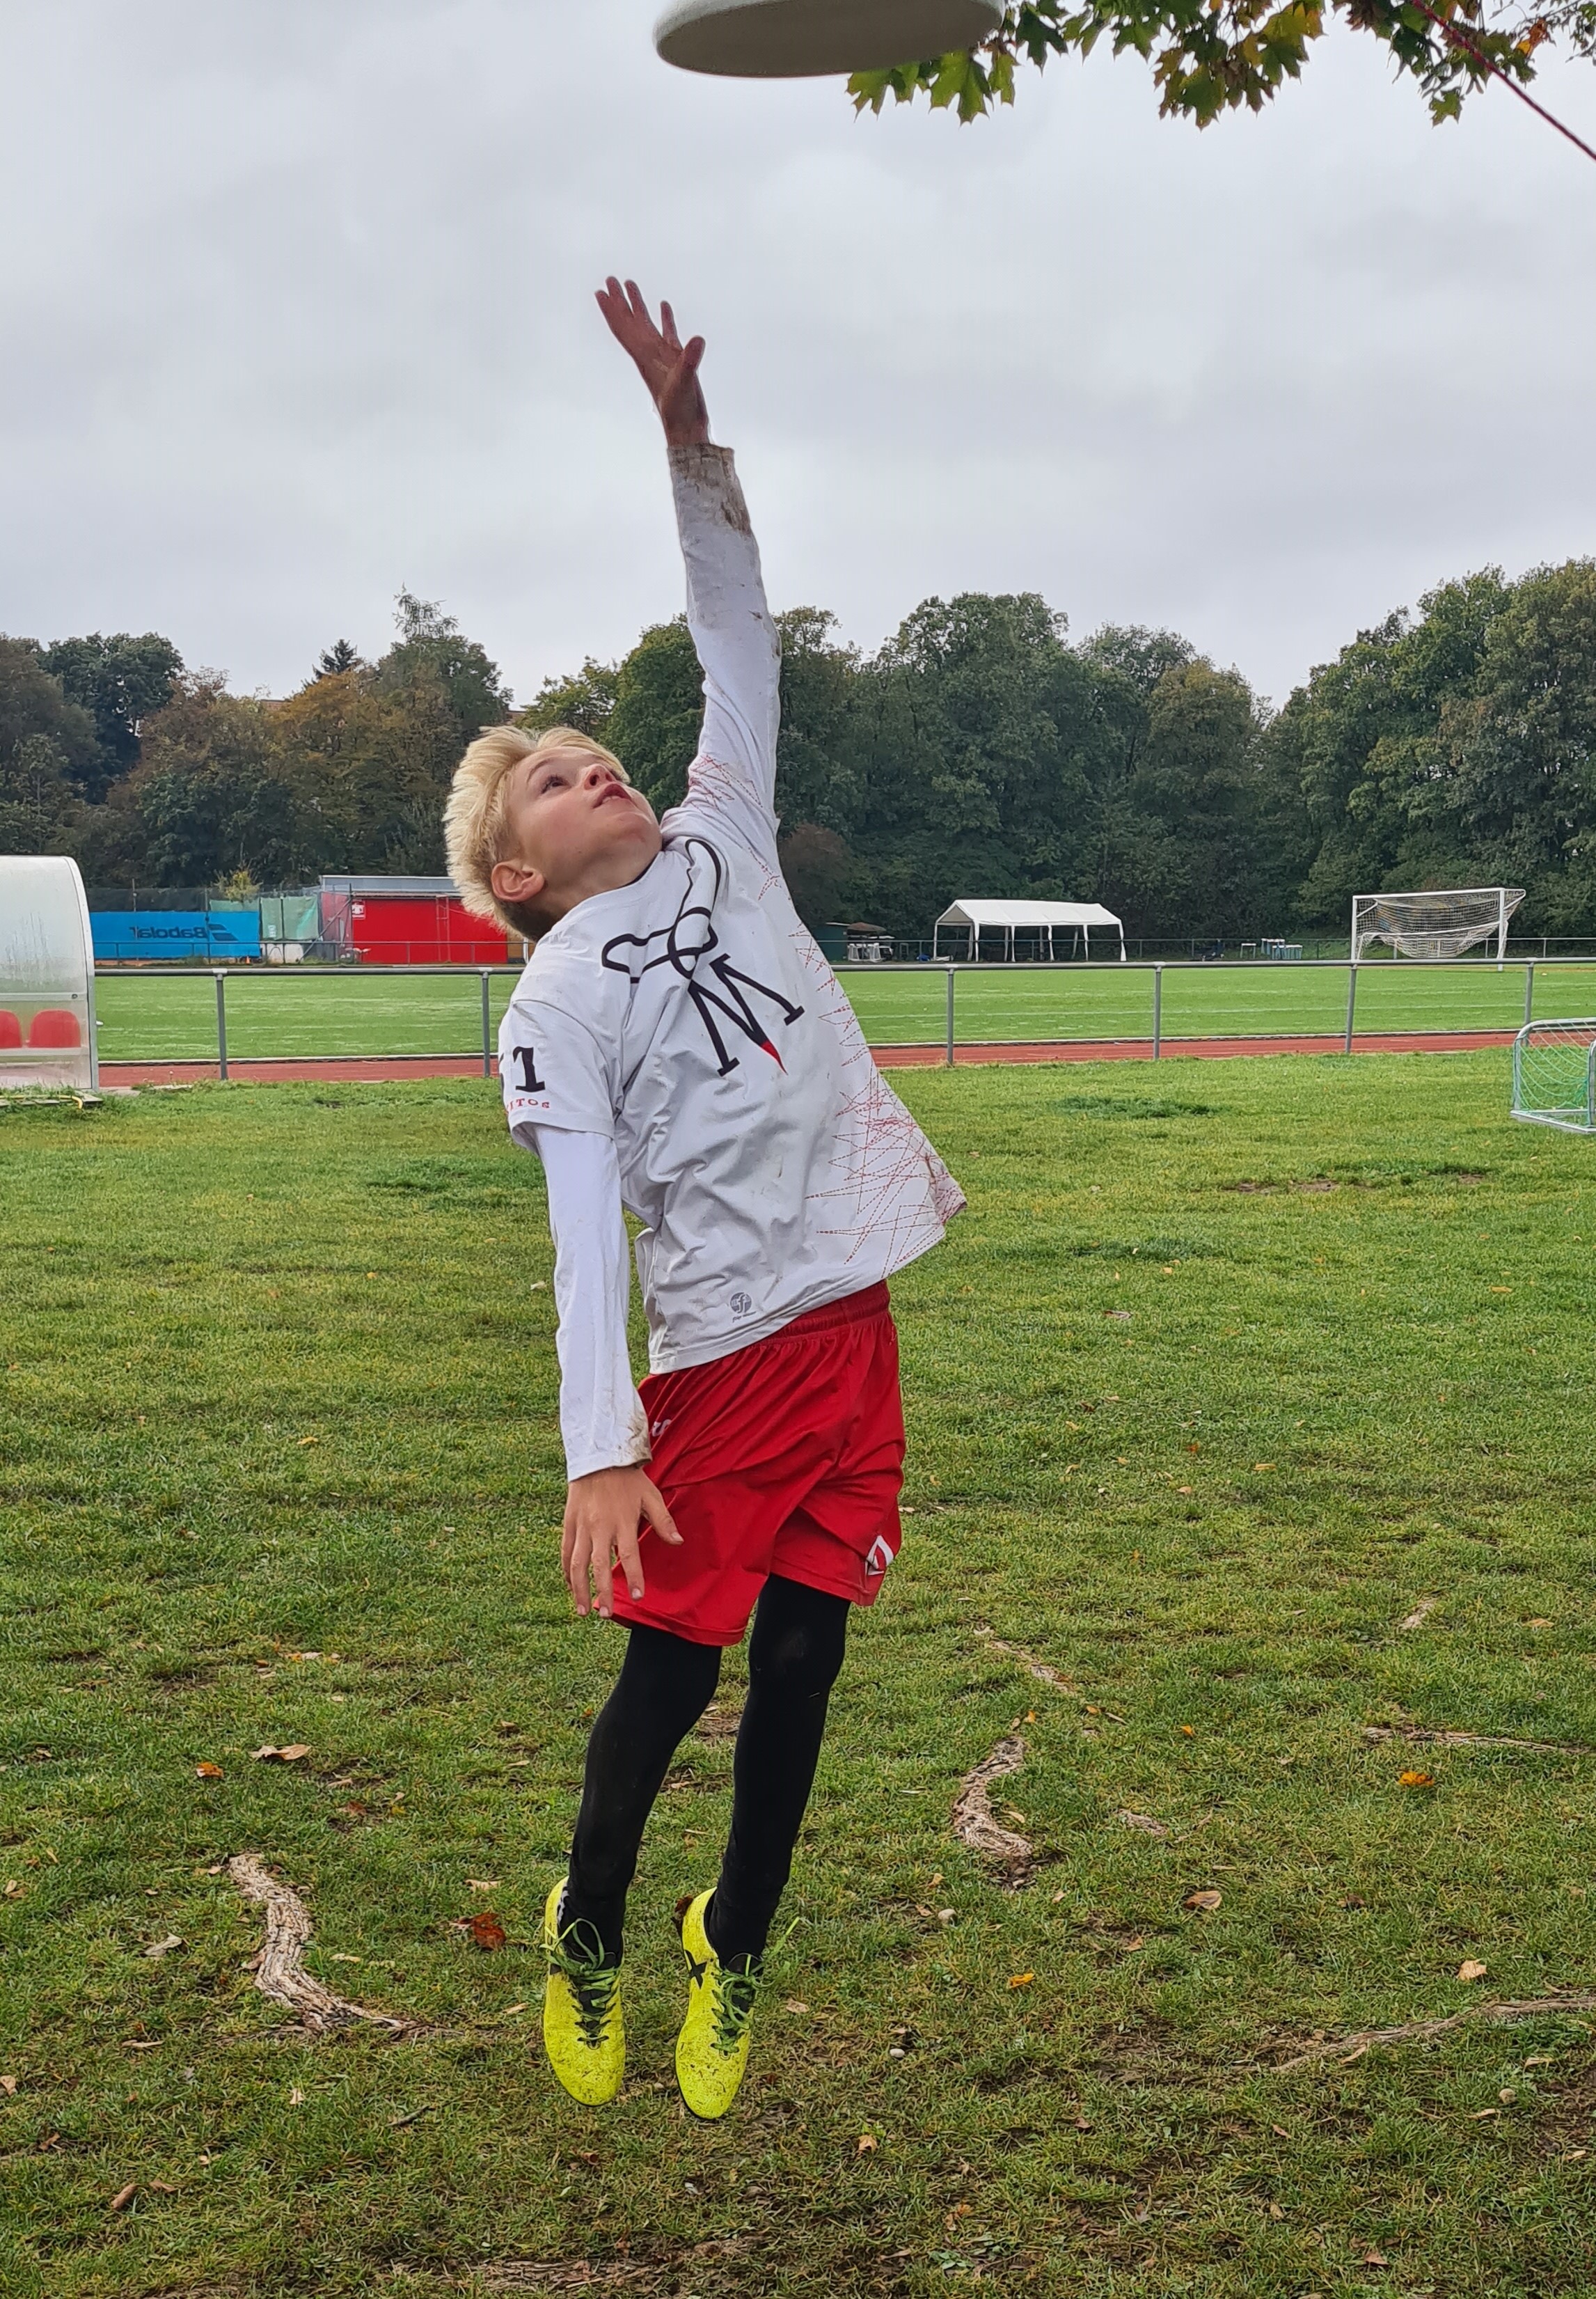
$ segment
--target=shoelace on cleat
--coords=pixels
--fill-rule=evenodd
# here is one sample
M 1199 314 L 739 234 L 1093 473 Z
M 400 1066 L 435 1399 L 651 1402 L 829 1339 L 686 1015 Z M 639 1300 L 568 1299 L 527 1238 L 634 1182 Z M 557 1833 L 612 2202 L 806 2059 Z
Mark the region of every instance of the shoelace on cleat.
M 550 1972 L 558 1972 L 570 1985 L 576 2002 L 578 2030 L 585 2046 L 596 2049 L 603 2040 L 603 2031 L 615 2004 L 620 1979 L 620 1965 L 606 1962 L 591 1927 L 579 1921 L 566 1928 L 545 1951 Z M 592 1945 L 579 1937 L 586 1931 Z
M 718 1966 L 713 2008 L 713 2024 L 716 2049 L 730 2056 L 740 2046 L 750 2025 L 761 1982 L 759 1972 L 740 1971 Z

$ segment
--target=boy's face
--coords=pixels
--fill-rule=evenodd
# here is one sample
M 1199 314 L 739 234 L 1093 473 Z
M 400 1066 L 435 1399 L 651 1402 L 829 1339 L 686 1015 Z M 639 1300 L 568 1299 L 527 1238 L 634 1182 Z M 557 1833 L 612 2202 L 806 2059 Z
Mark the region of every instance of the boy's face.
M 638 790 L 619 779 L 609 762 L 572 747 L 525 760 L 510 771 L 504 795 L 507 856 L 490 873 L 493 892 L 506 902 L 534 902 L 551 915 L 562 916 L 583 898 L 633 884 L 662 851 L 659 826 L 650 804 Z

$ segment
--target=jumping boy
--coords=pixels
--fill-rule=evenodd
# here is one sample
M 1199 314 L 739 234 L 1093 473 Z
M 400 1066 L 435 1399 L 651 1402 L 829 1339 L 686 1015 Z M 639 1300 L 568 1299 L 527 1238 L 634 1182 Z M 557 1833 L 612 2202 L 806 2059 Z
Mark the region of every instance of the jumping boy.
M 690 1988 L 675 2060 L 683 2100 L 699 2117 L 724 2115 L 741 2081 L 762 1957 L 811 1789 L 850 1606 L 872 1604 L 897 1548 L 904 1432 L 887 1278 L 936 1243 L 964 1200 L 928 1141 L 877 1072 L 841 987 L 794 911 L 778 865 L 774 793 L 781 651 L 732 453 L 712 444 L 699 372 L 703 339 L 681 344 L 668 303 L 657 327 L 637 287 L 610 279 L 597 299 L 612 332 L 637 365 L 665 425 L 706 714 L 684 803 L 659 819 L 610 751 L 576 731 L 492 728 L 472 744 L 456 775 L 446 816 L 450 868 L 468 908 L 536 942 L 500 1033 L 500 1073 L 511 1134 L 543 1162 L 555 1245 L 561 1423 L 568 1474 L 561 1561 L 576 1611 L 630 1624 L 624 1664 L 591 1734 L 568 1872 L 551 1890 L 544 1914 L 546 2051 L 566 2091 L 590 2105 L 613 2099 L 623 2079 L 622 1921 L 645 1824 L 677 1747 L 714 1695 L 723 1651 L 753 1625 L 728 1841 L 716 1883 L 690 1901 L 681 1924 Z M 649 1331 L 650 1374 L 634 1389 L 626 1345 L 629 1279 L 623 1206 L 643 1224 L 635 1252 Z

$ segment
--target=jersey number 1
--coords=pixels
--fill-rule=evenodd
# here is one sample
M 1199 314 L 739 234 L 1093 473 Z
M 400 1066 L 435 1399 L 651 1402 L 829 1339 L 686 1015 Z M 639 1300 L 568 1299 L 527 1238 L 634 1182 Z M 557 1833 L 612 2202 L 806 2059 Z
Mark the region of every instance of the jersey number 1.
M 513 1050 L 512 1058 L 520 1064 L 522 1071 L 521 1091 L 527 1093 L 546 1091 L 544 1082 L 537 1075 L 534 1049 L 528 1047 L 517 1047 Z

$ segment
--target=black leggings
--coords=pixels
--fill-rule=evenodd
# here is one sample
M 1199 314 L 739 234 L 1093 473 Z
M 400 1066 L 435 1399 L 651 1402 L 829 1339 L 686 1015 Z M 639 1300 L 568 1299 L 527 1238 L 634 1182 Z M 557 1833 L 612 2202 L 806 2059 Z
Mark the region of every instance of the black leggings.
M 706 1925 L 712 1946 L 724 1963 L 760 1957 L 785 1883 L 817 1763 L 831 1690 L 842 1664 L 849 1606 L 847 1600 L 773 1576 L 767 1581 L 757 1610 L 748 1648 L 748 1693 L 735 1742 L 732 1829 Z M 633 1625 L 620 1676 L 592 1728 L 563 1910 L 565 1923 L 584 1921 L 595 1929 L 609 1958 L 620 1959 L 625 1903 L 647 1820 L 679 1743 L 701 1716 L 716 1688 L 722 1651 L 651 1627 Z

